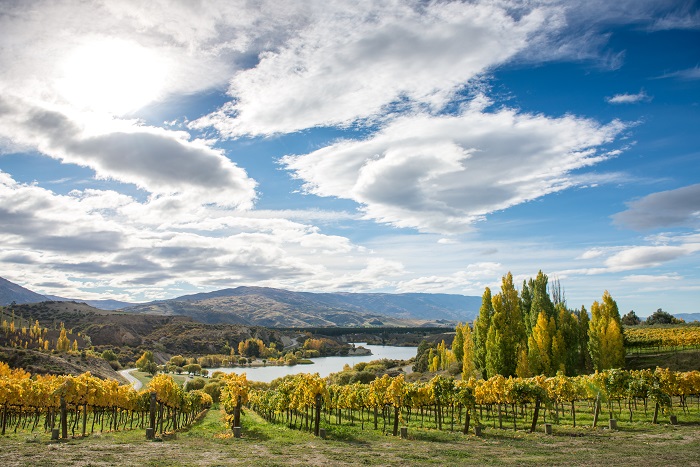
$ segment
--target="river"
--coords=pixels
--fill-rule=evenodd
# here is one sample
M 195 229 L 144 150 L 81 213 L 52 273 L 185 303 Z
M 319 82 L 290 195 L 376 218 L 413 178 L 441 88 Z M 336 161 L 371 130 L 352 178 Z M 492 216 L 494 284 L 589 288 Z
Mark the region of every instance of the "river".
M 343 357 L 339 356 L 311 358 L 312 364 L 289 366 L 273 366 L 245 368 L 212 368 L 208 370 L 210 375 L 215 371 L 243 373 L 247 373 L 247 379 L 253 381 L 270 382 L 279 377 L 301 373 L 318 373 L 322 378 L 330 374 L 342 371 L 345 364 L 352 366 L 357 363 L 383 359 L 407 360 L 416 356 L 417 347 L 405 347 L 370 345 L 359 343 L 355 346 L 362 346 L 372 351 L 372 355 L 366 356 L 351 356 Z

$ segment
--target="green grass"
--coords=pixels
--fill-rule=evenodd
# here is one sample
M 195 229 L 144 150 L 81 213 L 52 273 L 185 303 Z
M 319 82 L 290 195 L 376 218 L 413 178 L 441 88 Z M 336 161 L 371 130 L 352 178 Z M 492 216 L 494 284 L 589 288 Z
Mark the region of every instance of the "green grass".
M 152 374 L 142 371 L 134 370 L 129 373 L 140 381 L 143 385 L 144 388 L 149 384 L 152 378 Z M 187 376 L 184 375 L 170 374 L 175 383 L 179 385 L 179 386 L 183 386 L 186 380 L 187 380 Z
M 505 429 L 492 428 L 491 422 L 486 423 L 483 437 L 426 428 L 420 429 L 412 422 L 409 426 L 409 438 L 403 439 L 385 434 L 368 424 L 361 431 L 359 423 L 355 426 L 321 423 L 327 432 L 327 439 L 322 440 L 305 431 L 291 430 L 282 425 L 269 423 L 250 410 L 245 410 L 242 419 L 242 439 L 233 438 L 218 409 L 213 409 L 187 430 L 161 437 L 160 441 L 147 441 L 143 429 L 116 433 L 96 433 L 83 439 L 77 438 L 62 442 L 51 442 L 49 434 L 44 432 L 11 434 L 0 438 L 0 465 L 7 466 L 91 465 L 95 466 L 128 465 L 140 466 L 241 465 L 276 466 L 289 465 L 551 465 L 674 465 L 696 465 L 700 456 L 700 421 L 695 413 L 690 416 L 678 413 L 681 425 L 671 426 L 665 417 L 659 425 L 652 425 L 644 421 L 626 422 L 620 419 L 618 431 L 591 427 L 590 416 L 580 415 L 581 425 L 575 428 L 564 419 L 561 425 L 554 425 L 553 436 L 544 435 L 542 425 L 534 434 L 521 429 L 514 431 L 511 424 L 504 424 Z M 600 425 L 607 427 L 607 416 L 602 416 Z
M 644 349 L 639 352 L 632 352 L 628 350 L 628 354 L 626 358 L 626 369 L 643 369 L 647 368 L 652 369 L 659 367 L 668 368 L 675 371 L 683 371 L 700 370 L 700 349 L 673 350 L 661 351 L 654 349 Z

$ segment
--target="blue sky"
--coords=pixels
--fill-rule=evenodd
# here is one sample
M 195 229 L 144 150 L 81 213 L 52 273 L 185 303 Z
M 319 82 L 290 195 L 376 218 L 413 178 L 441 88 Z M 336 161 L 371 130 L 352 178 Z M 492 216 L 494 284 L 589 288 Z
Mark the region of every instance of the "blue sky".
M 644 317 L 659 308 L 675 313 L 696 312 L 700 286 L 700 8 L 697 2 L 637 0 L 576 2 L 549 0 L 343 2 L 339 1 L 277 2 L 72 1 L 2 1 L 0 20 L 0 276 L 39 292 L 83 299 L 151 300 L 241 285 L 259 285 L 307 291 L 440 292 L 479 295 L 511 270 L 519 284 L 541 270 L 561 282 L 570 307 L 588 306 L 608 289 L 623 313 L 632 309 Z

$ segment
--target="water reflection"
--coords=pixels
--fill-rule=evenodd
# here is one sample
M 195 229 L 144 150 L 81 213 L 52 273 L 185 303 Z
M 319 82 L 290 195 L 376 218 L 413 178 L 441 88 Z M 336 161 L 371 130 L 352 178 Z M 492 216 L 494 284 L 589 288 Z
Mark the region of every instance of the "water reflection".
M 218 370 L 227 373 L 246 373 L 248 380 L 255 381 L 269 382 L 279 377 L 301 373 L 319 373 L 322 378 L 332 373 L 342 371 L 345 364 L 352 366 L 358 363 L 387 358 L 387 359 L 406 360 L 416 356 L 417 347 L 404 347 L 369 345 L 357 342 L 356 346 L 362 346 L 371 350 L 373 354 L 368 356 L 328 357 L 321 357 L 309 359 L 315 363 L 310 365 L 280 366 L 255 367 L 251 368 L 217 368 L 209 369 L 209 375 Z

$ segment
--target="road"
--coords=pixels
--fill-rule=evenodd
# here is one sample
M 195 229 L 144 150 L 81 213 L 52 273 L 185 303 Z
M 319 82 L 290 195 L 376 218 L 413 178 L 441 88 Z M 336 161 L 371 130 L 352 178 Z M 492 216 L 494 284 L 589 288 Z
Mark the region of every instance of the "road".
M 136 370 L 133 368 L 129 369 L 120 370 L 118 373 L 123 377 L 130 382 L 134 389 L 137 390 L 141 389 L 142 385 L 140 381 L 130 374 L 130 372 Z

